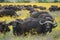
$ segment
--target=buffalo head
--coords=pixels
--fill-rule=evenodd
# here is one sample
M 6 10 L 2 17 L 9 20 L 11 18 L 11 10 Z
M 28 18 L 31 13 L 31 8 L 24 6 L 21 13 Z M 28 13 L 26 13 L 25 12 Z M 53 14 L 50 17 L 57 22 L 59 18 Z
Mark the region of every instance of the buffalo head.
M 54 29 L 57 25 L 58 24 L 54 21 L 55 22 L 49 21 L 40 21 L 42 20 L 39 21 L 40 25 L 44 26 L 43 27 L 45 32 L 51 32 L 52 30 L 53 27 Z

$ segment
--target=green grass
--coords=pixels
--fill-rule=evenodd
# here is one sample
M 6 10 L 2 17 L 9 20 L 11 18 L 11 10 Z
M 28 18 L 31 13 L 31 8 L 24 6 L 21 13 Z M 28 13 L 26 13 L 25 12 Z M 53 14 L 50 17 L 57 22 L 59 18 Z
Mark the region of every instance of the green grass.
M 0 34 L 0 40 L 60 40 L 60 18 L 59 20 L 60 16 L 60 11 L 55 11 L 57 12 L 50 12 L 51 15 L 56 18 L 56 20 L 58 24 L 59 25 L 55 28 L 53 30 L 51 33 L 47 33 L 47 35 L 42 36 L 44 35 L 38 35 L 40 36 L 35 35 L 31 36 L 31 35 L 23 37 L 25 36 L 21 35 L 23 36 L 14 36 L 12 32 L 12 30 L 9 32 L 5 34 L 7 35 Z

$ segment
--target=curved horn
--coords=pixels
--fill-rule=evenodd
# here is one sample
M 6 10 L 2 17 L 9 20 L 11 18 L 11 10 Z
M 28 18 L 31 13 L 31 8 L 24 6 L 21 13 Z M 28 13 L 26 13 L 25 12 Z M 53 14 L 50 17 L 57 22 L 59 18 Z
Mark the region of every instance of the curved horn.
M 39 22 L 41 25 L 45 24 L 41 22 L 41 19 Z
M 47 21 L 43 23 L 52 23 L 50 24 L 54 23 L 50 21 Z
M 42 23 L 40 19 L 39 23 L 42 25 L 46 23 L 50 23 L 53 24 L 53 22 L 49 21 L 47 21 L 43 23 Z

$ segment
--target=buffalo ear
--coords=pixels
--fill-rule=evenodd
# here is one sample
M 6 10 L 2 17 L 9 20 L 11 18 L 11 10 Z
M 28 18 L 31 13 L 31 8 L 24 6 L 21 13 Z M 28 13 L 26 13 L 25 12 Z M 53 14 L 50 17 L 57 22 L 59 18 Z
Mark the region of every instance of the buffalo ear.
M 56 22 L 54 25 L 53 23 L 53 28 L 57 27 L 58 24 Z

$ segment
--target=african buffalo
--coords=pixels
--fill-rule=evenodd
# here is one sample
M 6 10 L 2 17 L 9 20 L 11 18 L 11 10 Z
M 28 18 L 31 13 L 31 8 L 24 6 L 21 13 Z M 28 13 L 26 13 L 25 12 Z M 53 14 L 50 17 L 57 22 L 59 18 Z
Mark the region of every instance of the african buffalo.
M 0 22 L 0 32 L 4 34 L 7 32 L 11 31 L 10 30 L 8 26 L 10 25 L 6 24 L 5 20 L 4 22 Z
M 56 11 L 58 7 L 59 6 L 52 5 L 49 9 L 49 11 Z
M 35 12 L 31 13 L 31 17 L 33 17 L 33 18 L 37 18 L 40 20 L 39 22 L 41 26 L 40 28 L 42 28 L 42 30 L 41 31 L 38 29 L 37 33 L 38 32 L 39 35 L 39 31 L 41 32 L 42 31 L 42 33 L 47 33 L 49 31 L 50 32 L 52 31 L 52 28 L 55 28 L 57 26 L 57 23 L 53 21 L 55 21 L 54 18 L 48 12 L 43 12 L 42 10 L 40 13 L 39 11 L 35 11 Z M 45 30 L 49 29 L 48 31 Z M 48 25 L 50 25 L 48 26 Z M 49 27 L 49 26 L 51 26 Z M 45 27 L 44 27 L 45 26 Z
M 21 10 L 17 7 L 19 6 L 8 5 L 10 6 L 3 6 L 4 9 L 12 10 L 16 11 Z
M 0 17 L 7 16 L 12 16 L 10 17 L 14 16 L 18 16 L 14 10 L 2 9 L 0 11 Z

